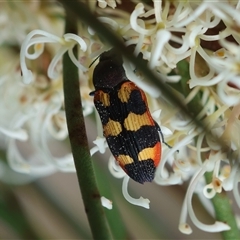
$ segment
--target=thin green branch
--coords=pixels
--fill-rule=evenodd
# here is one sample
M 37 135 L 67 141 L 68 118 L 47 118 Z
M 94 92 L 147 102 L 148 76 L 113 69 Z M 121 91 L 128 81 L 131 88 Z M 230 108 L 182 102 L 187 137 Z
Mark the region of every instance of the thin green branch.
M 212 200 L 213 205 L 215 210 L 216 218 L 217 221 L 219 221 L 227 223 L 231 228 L 229 231 L 225 231 L 221 233 L 223 238 L 223 239 L 227 240 L 234 239 L 240 239 L 240 232 L 237 226 L 236 220 L 235 217 L 230 200 L 225 191 L 221 192 L 223 193 L 217 193 Z M 205 177 L 209 184 L 212 180 L 212 173 L 206 172 Z
M 183 60 L 177 63 L 177 69 L 178 73 L 181 77 L 181 78 L 180 82 L 179 80 L 180 88 L 177 90 L 182 93 L 184 97 L 186 97 L 191 93 L 191 89 L 189 87 L 188 81 L 190 80 L 189 67 L 189 62 L 185 61 L 187 60 Z M 201 103 L 200 92 L 198 92 L 194 98 L 187 104 L 187 107 L 189 111 L 193 118 L 197 116 L 193 114 L 198 113 L 202 110 L 203 107 Z M 193 108 L 196 111 L 192 112 Z
M 91 160 L 85 126 L 80 95 L 80 91 L 78 71 L 77 67 L 73 64 L 67 53 L 63 56 L 63 79 L 64 91 L 65 107 L 69 137 L 76 169 L 78 179 L 86 212 L 90 226 L 94 239 L 112 239 L 111 235 L 104 211 L 101 202 L 99 193 Z M 77 34 L 77 22 L 70 13 L 66 10 L 66 20 L 65 33 L 73 33 Z M 77 49 L 74 47 L 74 53 L 77 57 Z

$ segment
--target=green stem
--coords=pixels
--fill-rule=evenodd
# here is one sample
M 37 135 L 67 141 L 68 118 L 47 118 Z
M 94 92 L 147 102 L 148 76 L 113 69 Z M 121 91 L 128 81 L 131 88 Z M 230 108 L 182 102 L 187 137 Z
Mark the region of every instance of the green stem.
M 181 79 L 179 82 L 181 85 L 181 90 L 182 94 L 186 97 L 190 94 L 192 90 L 189 87 L 188 81 L 190 80 L 189 67 L 189 63 L 185 60 L 183 60 L 179 62 L 178 61 L 177 66 L 178 73 L 181 77 Z M 189 112 L 193 118 L 196 117 L 195 113 L 199 113 L 203 108 L 203 107 L 200 102 L 201 98 L 200 96 L 200 92 L 198 92 L 196 96 L 187 104 L 187 109 L 188 107 Z M 196 111 L 192 112 L 193 108 Z
M 80 91 L 78 71 L 77 67 L 72 62 L 67 52 L 63 57 L 63 81 L 64 89 L 65 107 L 67 123 L 70 141 L 78 179 L 86 212 L 90 226 L 94 239 L 112 239 L 111 235 L 104 211 L 101 202 L 99 193 L 91 160 L 85 126 L 80 95 Z M 77 22 L 70 13 L 66 10 L 66 20 L 65 33 L 73 33 L 77 34 Z M 74 53 L 77 57 L 77 49 L 74 47 Z
M 213 199 L 212 200 L 213 205 L 215 210 L 216 218 L 217 221 L 224 222 L 228 224 L 231 228 L 229 231 L 225 231 L 221 233 L 223 238 L 223 239 L 227 240 L 234 239 L 240 239 L 240 232 L 237 226 L 237 225 L 234 213 L 232 209 L 231 203 L 229 198 L 226 193 L 226 192 L 223 191 L 222 193 L 217 193 Z M 208 171 L 205 175 L 205 178 L 209 184 L 212 180 L 212 173 Z
M 189 69 L 189 62 L 186 60 L 181 60 L 181 61 L 177 63 L 177 68 L 170 73 L 169 75 L 180 75 L 181 77 L 180 81 L 176 83 L 169 83 L 169 85 L 177 91 L 181 93 L 184 97 L 187 97 L 191 92 L 191 88 L 190 90 L 188 82 L 190 78 Z M 199 113 L 203 108 L 200 101 L 201 99 L 200 94 L 200 90 L 196 95 L 186 106 L 189 112 L 193 119 L 197 116 L 195 113 Z M 194 111 L 191 110 L 195 109 L 194 110 Z

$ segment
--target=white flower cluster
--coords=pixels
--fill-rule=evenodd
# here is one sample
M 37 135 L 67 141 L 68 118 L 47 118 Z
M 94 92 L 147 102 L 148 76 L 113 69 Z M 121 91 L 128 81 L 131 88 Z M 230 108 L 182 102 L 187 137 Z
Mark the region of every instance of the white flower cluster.
M 0 131 L 1 147 L 6 150 L 7 159 L 10 167 L 18 172 L 29 174 L 30 178 L 49 175 L 58 170 L 67 171 L 75 171 L 72 155 L 70 153 L 57 155 L 56 150 L 50 149 L 51 142 L 56 139 L 55 143 L 63 141 L 68 135 L 63 107 L 62 84 L 60 79 L 54 82 L 50 82 L 45 72 L 45 67 L 43 63 L 38 63 L 34 73 L 27 71 L 24 56 L 24 54 L 31 59 L 37 58 L 43 51 L 43 45 L 46 40 L 43 35 L 40 42 L 31 42 L 30 35 L 28 35 L 29 45 L 23 47 L 20 56 L 17 51 L 12 50 L 20 48 L 29 30 L 37 27 L 52 28 L 55 33 L 54 25 L 57 29 L 63 25 L 60 21 L 52 20 L 50 15 L 44 11 L 44 6 L 39 2 L 28 1 L 28 3 L 18 2 L 1 2 L 1 11 L 4 17 L 0 19 L 0 27 L 5 30 L 1 38 L 0 51 L 0 60 L 1 64 L 0 69 L 0 87 L 1 97 L 0 106 L 1 110 Z M 63 11 L 58 7 L 51 4 L 47 6 L 52 14 L 60 13 Z M 26 51 L 30 44 L 35 46 L 35 54 L 31 54 Z M 46 53 L 43 61 L 48 62 L 49 57 Z M 32 84 L 25 84 L 28 80 L 29 83 L 32 76 Z M 3 171 L 0 172 L 0 177 L 5 176 Z M 21 80 L 21 73 L 24 77 L 24 83 Z M 1 169 L 4 169 L 4 163 L 1 162 Z M 60 40 L 56 36 L 55 41 Z M 13 22 L 15 27 L 11 28 Z M 36 33 L 33 30 L 32 34 Z M 33 41 L 37 40 L 36 37 Z
M 128 77 L 147 92 L 153 98 L 149 99 L 149 108 L 154 111 L 154 118 L 160 125 L 166 138 L 174 147 L 169 150 L 163 146 L 163 156 L 156 172 L 155 183 L 162 185 L 181 184 L 186 181 L 190 181 L 183 205 L 179 223 L 179 230 L 189 235 L 192 231 L 187 222 L 188 215 L 196 226 L 205 231 L 214 232 L 229 230 L 229 225 L 217 221 L 212 225 L 207 225 L 200 222 L 195 215 L 192 206 L 192 196 L 195 192 L 212 214 L 213 210 L 208 199 L 223 191 L 232 191 L 240 208 L 240 196 L 238 186 L 240 180 L 239 167 L 240 139 L 240 45 L 240 36 L 239 32 L 240 18 L 240 1 L 167 1 L 153 0 L 152 5 L 137 4 L 132 12 L 123 11 L 117 8 L 122 1 L 99 0 L 93 3 L 98 4 L 99 8 L 90 4 L 92 9 L 100 15 L 99 20 L 111 28 L 125 40 L 126 46 L 135 45 L 134 52 L 135 56 L 141 53 L 151 69 L 161 76 L 168 83 L 176 83 L 181 81 L 181 76 L 168 74 L 177 68 L 177 64 L 183 60 L 189 62 L 189 71 L 190 77 L 188 84 L 190 92 L 186 98 L 182 97 L 184 103 L 188 105 L 197 95 L 200 100 L 199 104 L 203 107 L 196 117 L 200 121 L 204 122 L 211 131 L 211 135 L 206 134 L 193 123 L 180 114 L 178 109 L 169 109 L 163 103 L 156 100 L 161 93 L 132 71 L 133 67 L 128 63 L 124 63 Z M 73 171 L 74 167 L 71 155 L 67 155 L 60 159 L 53 157 L 48 145 L 50 137 L 62 141 L 67 135 L 64 111 L 61 80 L 60 76 L 61 66 L 60 59 L 66 51 L 74 63 L 79 69 L 84 111 L 85 116 L 93 112 L 93 104 L 88 95 L 90 91 L 88 81 L 91 80 L 92 70 L 88 71 L 88 67 L 92 60 L 106 49 L 92 29 L 81 29 L 81 37 L 71 34 L 65 34 L 62 38 L 42 30 L 34 30 L 33 26 L 27 26 L 21 33 L 26 36 L 21 46 L 20 61 L 8 69 L 18 69 L 14 72 L 6 69 L 6 63 L 0 70 L 0 80 L 2 100 L 0 110 L 5 118 L 0 119 L 0 133 L 6 137 L 5 141 L 10 165 L 17 171 L 42 175 L 53 172 L 54 170 Z M 129 178 L 111 155 L 109 162 L 109 170 L 116 178 L 123 178 L 123 193 L 126 199 L 133 204 L 149 208 L 149 199 L 134 199 L 128 194 L 127 187 Z M 91 150 L 91 154 L 98 152 L 104 153 L 107 145 L 102 133 L 101 125 L 98 118 L 98 136 L 94 142 L 95 146 Z M 33 145 L 34 152 L 27 161 L 21 154 L 17 142 L 29 140 Z M 44 55 L 49 63 L 45 70 L 45 75 L 40 75 L 41 69 L 30 62 L 26 63 L 26 59 L 35 60 Z M 212 135 L 225 142 L 232 152 L 231 156 L 224 151 L 219 143 Z M 72 49 L 77 44 L 80 50 L 80 58 L 76 59 L 73 55 Z M 208 185 L 203 177 L 206 172 L 212 172 L 212 182 Z M 20 81 L 19 63 L 21 68 L 23 85 Z M 33 30 L 26 35 L 26 29 Z M 221 30 L 217 30 L 219 26 L 224 26 Z M 3 98 L 8 91 L 8 98 Z M 217 45 L 217 49 L 210 47 Z M 51 50 L 49 46 L 55 45 Z
M 1 55 L 0 60 L 1 64 L 0 68 L 1 102 L 0 100 L 1 113 L 0 130 L 1 148 L 6 150 L 8 162 L 11 168 L 18 172 L 28 174 L 32 178 L 45 176 L 53 173 L 57 171 L 71 172 L 75 170 L 72 154 L 64 141 L 68 136 L 65 113 L 64 109 L 61 70 L 61 58 L 66 51 L 79 69 L 81 74 L 81 79 L 84 113 L 85 117 L 93 111 L 93 105 L 92 100 L 89 96 L 90 89 L 87 80 L 88 76 L 84 75 L 88 68 L 80 63 L 86 60 L 83 55 L 78 60 L 74 56 L 72 50 L 77 43 L 84 54 L 87 49 L 87 45 L 90 46 L 89 42 L 76 35 L 69 33 L 61 37 L 55 36 L 52 32 L 56 33 L 63 28 L 63 21 L 61 20 L 63 15 L 63 10 L 52 3 L 47 4 L 38 2 L 31 2 L 27 3 L 17 2 L 12 3 L 19 11 L 13 13 L 7 2 L 1 4 L 2 9 L 6 9 L 5 13 L 7 20 L 12 16 L 17 19 L 18 26 L 25 26 L 15 31 L 6 26 L 10 20 L 1 22 L 0 27 L 7 29 L 6 34 L 8 38 L 13 40 L 6 42 L 6 38 L 1 38 L 2 42 L 0 46 Z M 31 17 L 37 21 L 26 21 L 26 9 L 32 14 L 37 16 Z M 19 40 L 20 55 L 12 51 L 12 46 L 18 45 Z M 41 30 L 33 30 L 29 32 L 29 29 L 35 29 L 36 27 L 51 30 L 51 33 Z M 60 16 L 54 18 L 46 9 L 50 10 L 51 13 Z M 0 172 L 0 178 L 5 176 L 3 171 Z M 31 70 L 28 69 L 27 65 L 31 66 Z M 93 49 L 99 48 L 94 45 Z M 27 63 L 26 59 L 32 60 Z M 14 38 L 12 35 L 15 32 Z

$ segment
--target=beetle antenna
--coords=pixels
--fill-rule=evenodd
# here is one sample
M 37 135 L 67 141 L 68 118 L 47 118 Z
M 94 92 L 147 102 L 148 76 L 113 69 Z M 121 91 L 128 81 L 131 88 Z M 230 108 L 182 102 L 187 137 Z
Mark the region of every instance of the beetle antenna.
M 98 58 L 99 60 L 99 58 L 101 54 L 99 56 L 95 58 L 91 64 L 90 63 L 89 68 L 95 63 Z
M 171 146 L 166 142 L 165 142 L 163 134 L 161 130 L 161 128 L 159 132 L 161 137 L 162 143 L 163 143 L 169 148 L 171 149 L 173 147 Z
M 173 147 L 170 145 L 166 142 L 165 142 L 163 134 L 160 127 L 159 126 L 160 130 L 158 130 L 161 137 L 162 143 L 163 143 L 170 149 Z M 179 150 L 175 150 L 177 151 L 178 154 L 179 152 Z

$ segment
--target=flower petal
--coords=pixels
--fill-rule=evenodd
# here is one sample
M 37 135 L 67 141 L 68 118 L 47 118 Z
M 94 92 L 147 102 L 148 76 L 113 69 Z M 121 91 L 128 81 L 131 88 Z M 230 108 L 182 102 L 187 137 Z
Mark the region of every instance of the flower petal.
M 149 203 L 150 203 L 149 199 L 146 199 L 142 197 L 138 198 L 140 199 L 133 198 L 129 195 L 128 190 L 128 184 L 130 177 L 126 175 L 123 180 L 122 189 L 123 196 L 124 196 L 127 201 L 134 205 L 140 206 L 144 208 L 148 209 L 150 208 Z

